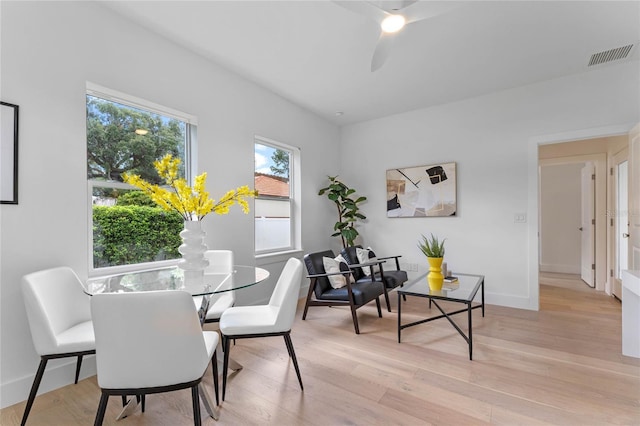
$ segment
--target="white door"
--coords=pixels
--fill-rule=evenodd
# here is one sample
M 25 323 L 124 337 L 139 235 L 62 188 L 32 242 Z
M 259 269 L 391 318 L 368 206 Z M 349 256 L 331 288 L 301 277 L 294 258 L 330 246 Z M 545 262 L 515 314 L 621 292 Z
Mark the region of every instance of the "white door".
M 595 169 L 593 163 L 586 163 L 582 169 L 581 176 L 582 219 L 580 228 L 581 232 L 581 279 L 591 287 L 595 287 L 595 245 L 594 241 L 595 229 L 595 220 L 594 216 L 595 206 Z
M 629 249 L 629 269 L 640 270 L 640 123 L 630 132 L 629 161 L 629 226 Z
M 626 148 L 614 156 L 613 181 L 614 179 L 613 192 L 615 211 L 611 216 L 614 236 L 614 248 L 612 294 L 622 301 L 622 292 L 621 271 L 627 269 L 629 257 L 628 253 L 629 245 L 628 235 L 629 229 L 629 218 L 628 214 L 629 204 L 628 200 L 629 196 L 628 155 L 628 150 Z

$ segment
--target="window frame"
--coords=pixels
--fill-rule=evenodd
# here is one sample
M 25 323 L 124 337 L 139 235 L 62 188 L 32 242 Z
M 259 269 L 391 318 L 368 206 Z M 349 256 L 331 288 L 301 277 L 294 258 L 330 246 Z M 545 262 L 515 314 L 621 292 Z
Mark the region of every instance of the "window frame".
M 254 135 L 254 155 L 255 153 L 255 146 L 258 144 L 286 151 L 290 153 L 289 168 L 289 198 L 290 240 L 288 246 L 275 248 L 266 250 L 257 250 L 255 246 L 256 220 L 254 215 L 254 251 L 256 258 L 275 256 L 280 254 L 293 252 L 301 250 L 301 212 L 300 203 L 301 197 L 300 148 L 258 135 Z M 258 195 L 255 201 L 261 200 L 282 201 L 275 197 Z M 254 178 L 255 176 L 255 166 L 254 168 Z
M 85 94 L 85 109 L 86 107 L 86 96 L 91 96 L 150 112 L 156 114 L 176 119 L 185 123 L 185 177 L 187 181 L 192 183 L 193 178 L 196 174 L 196 148 L 197 120 L 195 116 L 124 93 L 89 82 L 87 82 Z M 147 269 L 159 267 L 176 265 L 180 258 L 174 259 L 95 268 L 93 260 L 93 204 L 92 200 L 94 188 L 112 188 L 128 190 L 139 190 L 134 186 L 123 182 L 111 181 L 104 181 L 87 178 L 87 221 L 88 247 L 87 254 L 88 276 L 93 277 Z M 85 137 L 87 134 L 87 122 L 85 118 Z

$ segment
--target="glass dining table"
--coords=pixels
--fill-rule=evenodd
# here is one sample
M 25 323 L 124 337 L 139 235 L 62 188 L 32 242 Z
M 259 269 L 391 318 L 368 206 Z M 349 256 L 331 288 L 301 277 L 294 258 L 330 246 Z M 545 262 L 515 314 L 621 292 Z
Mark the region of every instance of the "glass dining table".
M 223 273 L 205 274 L 202 283 L 193 283 L 185 282 L 183 270 L 176 266 L 161 267 L 91 278 L 83 283 L 85 293 L 91 295 L 102 293 L 138 292 L 165 290 L 181 290 L 189 292 L 193 296 L 203 296 L 208 303 L 208 298 L 216 294 L 244 289 L 265 281 L 269 276 L 269 272 L 263 268 L 240 265 L 234 265 L 231 273 Z M 202 383 L 198 386 L 201 398 L 206 410 L 211 417 L 217 420 L 219 416 L 218 410 L 212 403 Z M 139 403 L 138 398 L 131 398 L 117 417 L 118 420 L 126 417 L 134 412 Z M 230 359 L 230 368 L 235 371 L 242 369 L 241 365 L 234 360 Z
M 176 266 L 172 266 L 127 272 L 88 279 L 84 284 L 84 289 L 87 294 L 92 295 L 98 293 L 113 293 L 139 291 L 172 290 L 183 290 L 188 292 L 193 296 L 205 296 L 247 288 L 264 281 L 269 277 L 269 272 L 263 268 L 240 265 L 234 265 L 232 272 L 227 274 L 223 273 L 205 274 L 201 284 L 185 283 L 183 270 Z

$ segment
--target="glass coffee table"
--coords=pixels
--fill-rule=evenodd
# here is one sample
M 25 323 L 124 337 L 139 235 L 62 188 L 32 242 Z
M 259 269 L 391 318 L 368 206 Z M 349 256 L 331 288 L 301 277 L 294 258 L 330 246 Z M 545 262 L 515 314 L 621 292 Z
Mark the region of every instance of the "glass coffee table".
M 461 274 L 457 273 L 453 274 L 458 277 L 458 281 L 453 283 L 445 282 L 442 289 L 438 291 L 430 290 L 427 280 L 427 272 L 402 287 L 397 288 L 398 300 L 398 343 L 401 343 L 401 333 L 403 329 L 439 319 L 446 318 L 465 340 L 469 347 L 469 359 L 472 360 L 473 347 L 472 332 L 472 310 L 480 308 L 484 318 L 484 276 L 480 275 Z M 442 314 L 406 324 L 401 322 L 402 302 L 407 296 L 415 296 L 429 299 L 429 310 L 433 303 Z M 450 316 L 467 312 L 468 322 L 468 336 Z M 445 313 L 438 301 L 447 301 L 465 304 L 465 308 Z M 481 294 L 481 303 L 474 302 L 479 290 Z

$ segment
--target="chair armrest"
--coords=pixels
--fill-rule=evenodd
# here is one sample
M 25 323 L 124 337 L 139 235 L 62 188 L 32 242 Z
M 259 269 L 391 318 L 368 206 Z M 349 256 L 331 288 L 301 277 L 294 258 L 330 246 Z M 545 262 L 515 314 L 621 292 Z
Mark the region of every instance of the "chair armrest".
M 376 259 L 381 260 L 386 260 L 395 259 L 396 268 L 399 272 L 400 269 L 399 258 L 403 256 L 401 255 L 395 255 L 397 256 L 393 256 L 379 257 Z
M 402 255 L 399 255 L 395 256 L 391 256 L 381 257 L 377 257 L 378 260 L 382 260 L 397 259 L 401 257 L 402 257 Z
M 348 264 L 349 269 L 362 268 L 379 265 L 386 262 L 385 260 L 379 258 L 375 261 L 369 261 L 364 263 L 356 264 Z
M 347 275 L 351 273 L 350 271 L 339 271 L 341 272 L 336 272 L 319 274 L 315 274 L 307 275 L 307 278 L 313 278 L 326 277 L 336 275 L 343 275 L 347 274 Z

